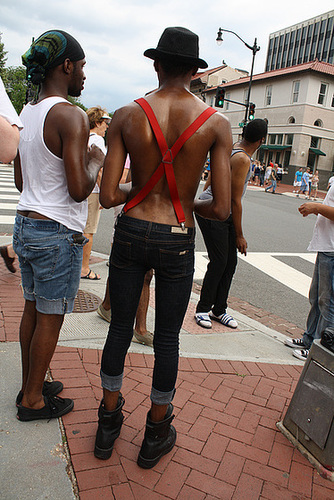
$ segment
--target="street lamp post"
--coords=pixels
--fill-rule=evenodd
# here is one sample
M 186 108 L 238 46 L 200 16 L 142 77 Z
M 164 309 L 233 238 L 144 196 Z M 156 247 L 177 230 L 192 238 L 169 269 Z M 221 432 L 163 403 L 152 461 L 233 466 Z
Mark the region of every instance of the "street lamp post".
M 242 41 L 245 46 L 251 50 L 253 54 L 252 61 L 248 91 L 246 103 L 245 117 L 244 119 L 245 125 L 247 122 L 249 105 L 250 103 L 250 98 L 253 75 L 254 63 L 256 53 L 260 50 L 260 48 L 257 44 L 257 38 L 255 38 L 253 46 L 251 46 L 244 41 L 238 34 L 233 31 L 225 29 L 219 28 L 217 35 L 217 39 L 216 40 L 218 45 L 219 45 L 223 42 L 222 33 L 225 32 L 231 33 L 235 35 L 238 39 Z

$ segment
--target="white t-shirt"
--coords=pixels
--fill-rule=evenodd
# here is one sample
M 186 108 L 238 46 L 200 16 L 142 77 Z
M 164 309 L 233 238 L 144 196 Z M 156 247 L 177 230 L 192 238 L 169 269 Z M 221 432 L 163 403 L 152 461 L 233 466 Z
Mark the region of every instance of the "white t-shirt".
M 8 121 L 12 125 L 16 125 L 19 129 L 23 129 L 23 125 L 14 108 L 6 92 L 3 82 L 0 77 L 0 115 Z
M 88 146 L 91 147 L 94 143 L 106 156 L 107 151 L 103 137 L 95 133 L 91 133 L 89 137 Z M 99 193 L 100 191 L 98 184 L 96 183 L 92 191 L 92 193 Z
M 325 252 L 334 252 L 334 222 L 327 218 L 319 214 L 317 218 L 313 233 L 312 239 L 308 247 L 308 251 Z M 334 183 L 332 183 L 322 204 L 329 206 L 334 207 Z
M 328 181 L 328 185 L 331 186 L 334 182 L 334 176 L 331 176 Z

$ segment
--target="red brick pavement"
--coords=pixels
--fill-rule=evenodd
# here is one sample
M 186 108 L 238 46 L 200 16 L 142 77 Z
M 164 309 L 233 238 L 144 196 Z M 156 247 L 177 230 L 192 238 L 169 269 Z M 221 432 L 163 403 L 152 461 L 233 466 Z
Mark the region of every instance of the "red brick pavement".
M 123 393 L 126 400 L 124 425 L 110 461 L 99 461 L 93 455 L 97 408 L 102 394 L 99 377 L 100 351 L 74 348 L 58 347 L 51 365 L 52 377 L 63 380 L 65 388 L 62 395 L 72 397 L 75 401 L 74 410 L 63 418 L 72 464 L 81 500 L 113 499 L 118 500 L 144 499 L 149 500 L 168 499 L 187 500 L 242 499 L 299 500 L 303 499 L 328 500 L 334 498 L 334 484 L 322 478 L 309 463 L 274 426 L 285 413 L 300 373 L 301 367 L 221 360 L 181 358 L 176 394 L 174 401 L 178 437 L 176 447 L 150 471 L 141 470 L 135 463 L 143 436 L 145 419 L 149 404 L 153 356 L 130 353 L 127 358 Z M 9 274 L 0 260 L 0 341 L 17 341 L 19 323 L 23 308 L 23 302 L 20 286 L 20 273 Z M 230 306 L 259 321 L 271 317 L 273 322 L 285 324 L 283 320 L 260 310 L 238 299 L 231 299 Z
M 214 499 L 300 499 L 331 500 L 334 495 L 334 484 L 320 477 L 310 464 L 286 439 L 274 426 L 285 412 L 292 395 L 301 370 L 299 366 L 286 366 L 258 363 L 181 358 L 176 394 L 174 399 L 175 425 L 178 434 L 176 447 L 151 470 L 142 470 L 135 464 L 143 436 L 145 419 L 149 404 L 153 355 L 132 353 L 128 355 L 125 370 L 125 378 L 122 391 L 126 401 L 124 409 L 125 421 L 110 460 L 100 461 L 93 456 L 97 409 L 102 393 L 99 376 L 101 351 L 62 347 L 57 347 L 51 366 L 52 376 L 64 382 L 63 396 L 75 398 L 74 410 L 62 418 L 81 500 L 95 499 L 175 499 L 179 500 Z

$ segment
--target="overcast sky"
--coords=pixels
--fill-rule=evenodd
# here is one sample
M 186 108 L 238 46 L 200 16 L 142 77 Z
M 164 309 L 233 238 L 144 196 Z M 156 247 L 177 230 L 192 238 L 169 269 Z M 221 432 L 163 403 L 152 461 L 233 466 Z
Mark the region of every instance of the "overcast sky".
M 156 87 L 157 81 L 151 60 L 144 57 L 143 52 L 148 48 L 155 48 L 164 29 L 169 26 L 184 26 L 200 36 L 200 57 L 206 60 L 211 68 L 219 66 L 223 60 L 230 66 L 250 71 L 252 53 L 232 34 L 224 34 L 224 43 L 218 47 L 215 41 L 219 26 L 236 32 L 251 46 L 256 36 L 261 49 L 256 56 L 254 73 L 260 73 L 264 71 L 269 33 L 276 31 L 329 11 L 333 8 L 333 0 L 322 0 L 318 7 L 313 0 L 282 0 L 275 2 L 264 0 L 247 1 L 241 0 L 226 2 L 222 0 L 211 0 L 207 2 L 196 0 L 44 0 L 0 0 L 0 30 L 8 55 L 7 65 L 21 65 L 21 56 L 29 47 L 32 37 L 36 38 L 45 31 L 57 28 L 69 32 L 81 43 L 86 55 L 86 84 L 81 99 L 85 106 L 101 105 L 111 112 Z

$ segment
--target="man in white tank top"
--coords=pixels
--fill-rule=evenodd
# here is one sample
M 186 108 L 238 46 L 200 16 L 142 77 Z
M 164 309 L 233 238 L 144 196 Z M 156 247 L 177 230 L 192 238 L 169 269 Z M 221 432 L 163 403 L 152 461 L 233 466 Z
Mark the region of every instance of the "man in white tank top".
M 83 246 L 87 240 L 82 233 L 85 226 L 87 214 L 87 198 L 94 186 L 103 158 L 98 148 L 87 154 L 89 130 L 87 115 L 78 107 L 67 102 L 67 95 L 78 97 L 83 89 L 85 57 L 82 48 L 74 38 L 62 31 L 48 31 L 39 37 L 22 57 L 23 64 L 27 67 L 28 79 L 40 86 L 37 102 L 26 104 L 20 116 L 24 127 L 19 146 L 19 153 L 15 161 L 15 184 L 21 193 L 14 229 L 13 242 L 20 264 L 25 305 L 20 327 L 20 340 L 22 355 L 22 387 L 16 399 L 19 421 L 56 418 L 69 412 L 73 407 L 73 400 L 54 397 L 64 388 L 61 382 L 45 382 L 44 378 L 56 346 L 65 313 L 71 312 L 79 284 Z

